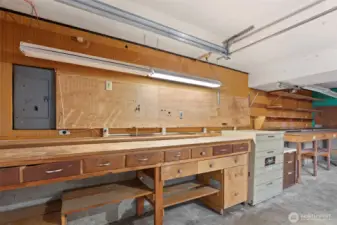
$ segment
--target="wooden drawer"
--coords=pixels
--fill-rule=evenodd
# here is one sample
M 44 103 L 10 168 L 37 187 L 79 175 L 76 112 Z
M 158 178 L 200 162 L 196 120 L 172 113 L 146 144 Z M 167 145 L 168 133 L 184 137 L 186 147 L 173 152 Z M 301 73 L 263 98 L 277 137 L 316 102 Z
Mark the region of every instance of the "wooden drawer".
M 234 153 L 241 152 L 248 152 L 249 150 L 249 144 L 247 143 L 242 143 L 238 144 L 234 144 L 233 147 L 233 151 Z
M 79 175 L 81 170 L 81 166 L 80 161 L 69 161 L 67 162 L 62 162 L 45 164 L 30 166 L 25 167 L 23 170 L 23 181 L 25 182 L 29 182 L 43 180 L 53 179 L 57 178 L 64 177 Z
M 197 162 L 192 162 L 190 163 L 185 163 L 167 166 L 163 166 L 161 169 L 161 178 L 162 180 L 166 180 L 178 178 L 182 177 L 189 176 L 197 174 L 198 170 L 198 166 Z
M 198 148 L 192 148 L 191 152 L 192 158 L 198 158 L 207 157 L 211 157 L 213 152 L 213 151 L 212 147 L 202 147 Z
M 284 161 L 295 161 L 296 159 L 296 152 L 291 152 L 293 153 L 284 153 Z
M 225 170 L 225 177 L 224 188 L 225 192 L 224 197 L 224 203 L 225 208 L 227 208 L 240 203 L 247 201 L 248 197 L 248 167 L 246 166 L 240 166 L 231 168 Z
M 0 168 L 0 186 L 6 186 L 18 184 L 20 183 L 20 168 L 18 167 L 12 167 L 8 168 Z
M 296 182 L 296 172 L 294 171 L 288 171 L 290 172 L 284 171 L 283 180 L 283 189 L 287 188 L 295 184 Z
M 115 156 L 117 155 L 102 155 L 104 156 L 88 158 L 83 160 L 83 172 L 86 173 L 90 173 L 104 171 L 117 169 L 126 167 L 125 166 L 125 156 L 123 155 Z
M 165 162 L 177 161 L 182 160 L 186 160 L 191 158 L 191 150 L 189 149 L 182 149 L 178 150 L 170 150 L 165 152 Z
M 247 154 L 243 154 L 243 155 L 232 156 L 220 158 L 205 160 L 196 162 L 198 163 L 198 173 L 202 173 L 214 171 L 223 169 L 247 164 Z
M 143 153 L 131 154 L 127 155 L 126 162 L 127 167 L 135 167 L 139 166 L 150 165 L 159 163 L 163 162 L 163 152 L 146 152 L 148 153 Z
M 294 153 L 285 153 L 284 156 L 284 171 L 288 172 L 292 172 L 296 170 L 296 154 Z
M 233 145 L 231 144 L 226 144 L 228 145 L 214 146 L 213 149 L 213 155 L 215 156 L 220 155 L 231 154 L 233 151 Z
M 257 141 L 258 142 L 263 141 L 267 141 L 276 140 L 283 139 L 284 134 L 282 133 L 276 133 L 272 134 L 261 134 L 257 135 L 256 139 Z

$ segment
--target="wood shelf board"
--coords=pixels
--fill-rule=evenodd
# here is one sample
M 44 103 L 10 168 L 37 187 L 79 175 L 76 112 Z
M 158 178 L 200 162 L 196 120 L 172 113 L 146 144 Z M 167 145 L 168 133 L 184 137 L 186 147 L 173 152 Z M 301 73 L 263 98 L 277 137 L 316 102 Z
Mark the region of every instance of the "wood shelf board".
M 287 108 L 280 105 L 275 105 L 273 106 L 267 106 L 267 109 L 273 109 L 288 110 L 296 111 L 309 112 L 321 112 L 321 110 L 312 109 L 298 108 Z
M 308 118 L 298 117 L 293 117 L 281 116 L 277 116 L 269 115 L 265 117 L 268 118 L 272 118 L 279 119 L 283 119 L 292 120 L 290 119 L 299 120 L 313 120 L 313 119 L 312 117 Z
M 196 199 L 210 195 L 220 192 L 216 189 L 208 186 L 203 186 L 201 187 L 200 187 L 184 191 L 173 194 L 167 197 L 164 197 L 164 208 L 188 201 Z
M 197 188 L 201 186 L 202 186 L 202 184 L 196 181 L 188 181 L 190 182 L 186 182 L 179 184 L 173 185 L 165 187 L 163 191 L 165 195 L 166 194 L 170 194 L 178 192 L 180 192 L 188 190 Z
M 96 187 L 87 188 L 71 191 L 63 194 L 62 199 L 62 214 L 69 214 L 86 210 L 92 208 L 114 203 L 120 202 L 126 199 L 131 199 L 152 194 L 152 191 L 148 188 L 142 182 L 137 179 L 128 181 L 105 185 L 100 186 Z
M 295 99 L 300 100 L 317 101 L 323 101 L 323 99 L 314 98 L 312 97 L 298 94 L 285 92 L 283 91 L 276 91 L 274 92 L 269 92 L 269 94 L 278 96 L 283 97 Z
M 54 201 L 38 205 L 21 208 L 9 211 L 1 212 L 0 213 L 0 224 L 9 224 L 13 225 L 20 224 L 40 224 L 38 225 L 47 224 L 59 224 L 61 205 L 61 201 L 57 200 L 58 201 Z M 43 218 L 52 218 L 51 217 L 54 219 L 50 220 L 46 220 L 43 224 Z M 41 223 L 28 223 L 33 221 L 35 222 L 38 221 Z

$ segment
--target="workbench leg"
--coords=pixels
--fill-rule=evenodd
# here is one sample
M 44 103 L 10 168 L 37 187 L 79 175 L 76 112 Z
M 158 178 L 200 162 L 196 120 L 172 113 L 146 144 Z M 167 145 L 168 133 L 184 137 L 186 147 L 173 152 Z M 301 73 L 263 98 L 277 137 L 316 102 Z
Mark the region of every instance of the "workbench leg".
M 302 147 L 301 143 L 297 143 L 297 183 L 300 183 L 301 181 L 301 177 L 302 163 L 302 159 L 301 155 Z
M 161 169 L 160 167 L 156 167 L 154 172 L 154 214 L 155 212 L 154 219 L 154 224 L 157 225 L 163 225 L 163 217 L 164 213 L 163 202 L 163 193 L 164 181 L 161 180 Z
M 316 139 L 314 142 L 313 140 L 314 155 L 313 160 L 314 158 L 314 174 L 312 174 L 316 177 L 317 176 L 318 168 L 318 147 Z
M 137 216 L 142 216 L 144 212 L 144 204 L 145 200 L 144 202 L 145 198 L 143 197 L 139 197 L 137 198 L 136 199 L 136 210 Z
M 61 225 L 66 225 L 67 223 L 67 216 L 63 214 L 61 216 Z
M 331 155 L 332 145 L 331 141 L 333 140 L 329 139 L 328 140 L 327 147 L 328 151 L 327 164 L 327 169 L 330 170 L 331 164 Z

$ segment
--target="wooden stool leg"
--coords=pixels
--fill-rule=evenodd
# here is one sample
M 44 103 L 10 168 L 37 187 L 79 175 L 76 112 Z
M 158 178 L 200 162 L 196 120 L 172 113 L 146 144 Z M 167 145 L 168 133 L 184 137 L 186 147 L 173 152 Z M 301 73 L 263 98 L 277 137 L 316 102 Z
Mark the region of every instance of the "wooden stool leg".
M 144 202 L 145 198 L 143 197 L 138 197 L 136 200 L 136 208 L 137 216 L 142 216 L 144 212 Z
M 164 212 L 163 203 L 163 189 L 164 183 L 161 179 L 161 171 L 160 167 L 155 167 L 157 168 L 154 168 L 154 192 L 154 209 L 155 213 L 154 218 L 155 221 L 154 222 L 155 225 L 163 225 L 163 216 Z
M 62 216 L 61 214 L 61 225 L 66 225 L 67 223 L 67 216 L 63 214 Z

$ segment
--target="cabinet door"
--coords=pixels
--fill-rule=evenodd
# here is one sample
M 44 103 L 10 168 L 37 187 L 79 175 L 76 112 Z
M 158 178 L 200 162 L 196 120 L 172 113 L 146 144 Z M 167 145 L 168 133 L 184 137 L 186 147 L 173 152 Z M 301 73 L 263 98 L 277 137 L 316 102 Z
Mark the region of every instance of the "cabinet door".
M 224 208 L 227 208 L 243 202 L 247 201 L 248 189 L 248 169 L 247 165 L 243 166 L 239 166 L 226 169 L 225 168 L 224 179 Z

